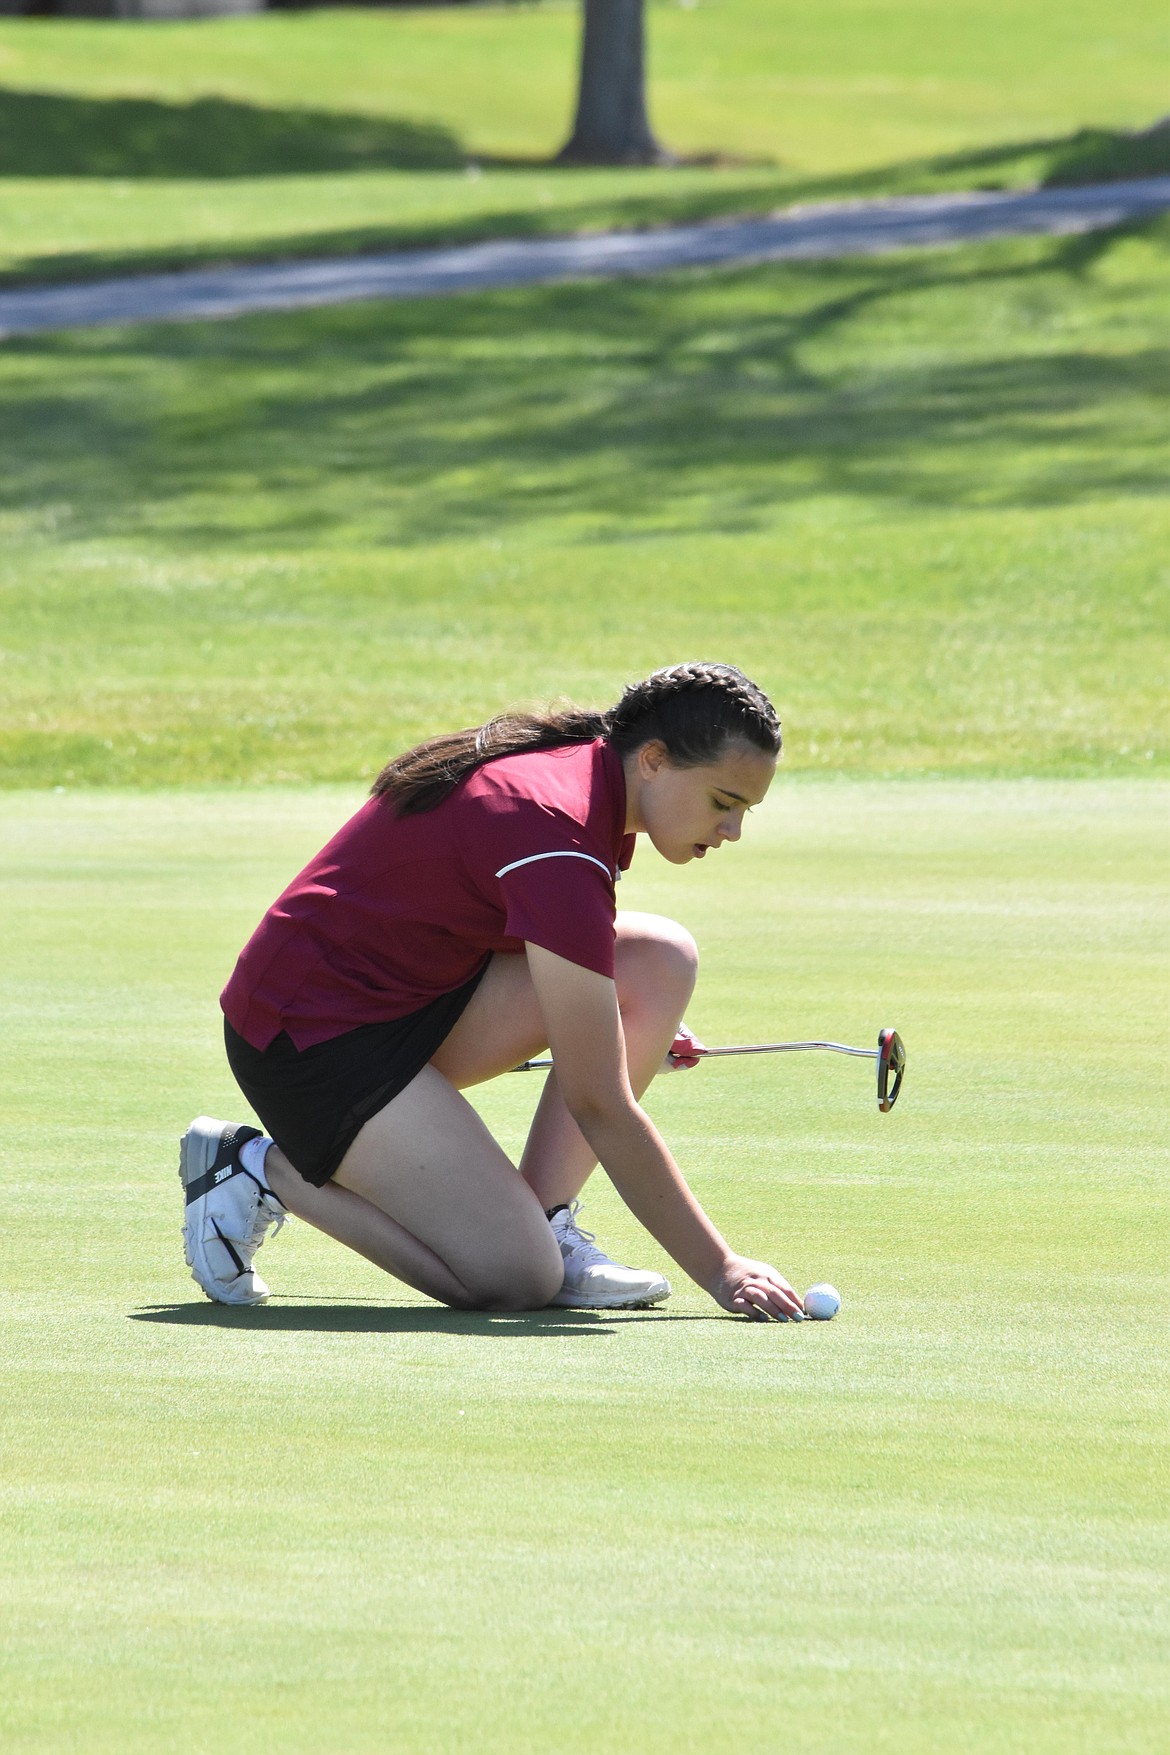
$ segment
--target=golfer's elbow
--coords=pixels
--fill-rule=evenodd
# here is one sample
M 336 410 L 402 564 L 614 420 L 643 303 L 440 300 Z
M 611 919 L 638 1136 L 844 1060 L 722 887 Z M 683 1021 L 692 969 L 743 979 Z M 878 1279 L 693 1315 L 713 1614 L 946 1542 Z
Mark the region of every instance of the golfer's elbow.
M 572 1118 L 589 1144 L 598 1150 L 598 1142 L 612 1136 L 613 1131 L 622 1127 L 638 1107 L 630 1091 L 584 1084 L 578 1087 L 562 1090 L 566 1105 Z

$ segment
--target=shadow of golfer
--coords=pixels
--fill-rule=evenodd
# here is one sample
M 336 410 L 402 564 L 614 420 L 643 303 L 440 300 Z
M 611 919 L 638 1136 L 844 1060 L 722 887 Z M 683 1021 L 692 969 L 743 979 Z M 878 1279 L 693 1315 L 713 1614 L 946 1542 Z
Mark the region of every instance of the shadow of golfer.
M 642 1311 L 600 1311 L 552 1309 L 515 1313 L 458 1312 L 437 1306 L 391 1306 L 356 1300 L 319 1300 L 302 1304 L 270 1302 L 266 1305 L 236 1307 L 197 1302 L 149 1306 L 127 1312 L 128 1320 L 175 1325 L 257 1330 L 263 1332 L 428 1333 L 487 1338 L 597 1338 L 614 1334 L 629 1324 L 737 1320 L 716 1311 L 709 1315 Z

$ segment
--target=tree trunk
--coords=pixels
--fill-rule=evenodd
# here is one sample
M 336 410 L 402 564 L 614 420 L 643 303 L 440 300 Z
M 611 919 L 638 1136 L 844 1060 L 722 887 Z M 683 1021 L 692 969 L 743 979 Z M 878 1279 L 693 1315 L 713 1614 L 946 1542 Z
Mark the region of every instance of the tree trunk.
M 564 162 L 620 164 L 667 163 L 671 158 L 653 136 L 647 113 L 645 91 L 644 0 L 583 0 L 584 21 L 578 105 L 572 137 L 558 156 Z

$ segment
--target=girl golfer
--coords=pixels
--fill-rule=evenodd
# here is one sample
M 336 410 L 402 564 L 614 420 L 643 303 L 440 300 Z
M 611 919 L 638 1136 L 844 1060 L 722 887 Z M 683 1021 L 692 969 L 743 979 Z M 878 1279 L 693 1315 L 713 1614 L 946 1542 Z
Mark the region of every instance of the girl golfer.
M 458 1309 L 514 1311 L 552 1304 L 592 1308 L 650 1305 L 670 1296 L 666 1278 L 613 1263 L 576 1224 L 576 1197 L 599 1160 L 631 1210 L 672 1259 L 725 1309 L 763 1320 L 801 1317 L 799 1297 L 774 1268 L 736 1254 L 705 1215 L 638 1099 L 673 1048 L 686 1060 L 680 1022 L 694 984 L 698 952 L 684 929 L 658 916 L 615 911 L 615 887 L 642 832 L 670 863 L 682 865 L 740 837 L 745 812 L 767 794 L 781 746 L 780 724 L 766 695 L 730 665 L 692 662 L 659 671 L 627 689 L 611 711 L 501 716 L 481 728 L 438 737 L 398 757 L 381 772 L 369 800 L 276 900 L 247 944 L 222 996 L 228 1059 L 242 1091 L 267 1131 L 198 1118 L 182 1140 L 186 1259 L 204 1292 L 224 1304 L 262 1303 L 269 1291 L 252 1266 L 257 1247 L 291 1211 L 423 1293 Z M 517 1171 L 460 1092 L 548 1048 L 555 1058 Z

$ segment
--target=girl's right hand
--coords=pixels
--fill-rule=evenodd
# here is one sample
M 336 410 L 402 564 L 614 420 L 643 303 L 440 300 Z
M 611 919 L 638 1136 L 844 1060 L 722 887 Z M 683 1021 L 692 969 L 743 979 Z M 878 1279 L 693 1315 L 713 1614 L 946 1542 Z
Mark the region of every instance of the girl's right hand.
M 706 1046 L 698 1040 L 683 1022 L 679 1024 L 678 1030 L 669 1050 L 662 1070 L 667 1072 L 683 1069 L 692 1069 L 697 1066 Z
M 725 1309 L 757 1321 L 804 1320 L 802 1300 L 786 1279 L 768 1264 L 737 1256 L 729 1256 L 718 1278 L 710 1289 L 713 1297 Z

